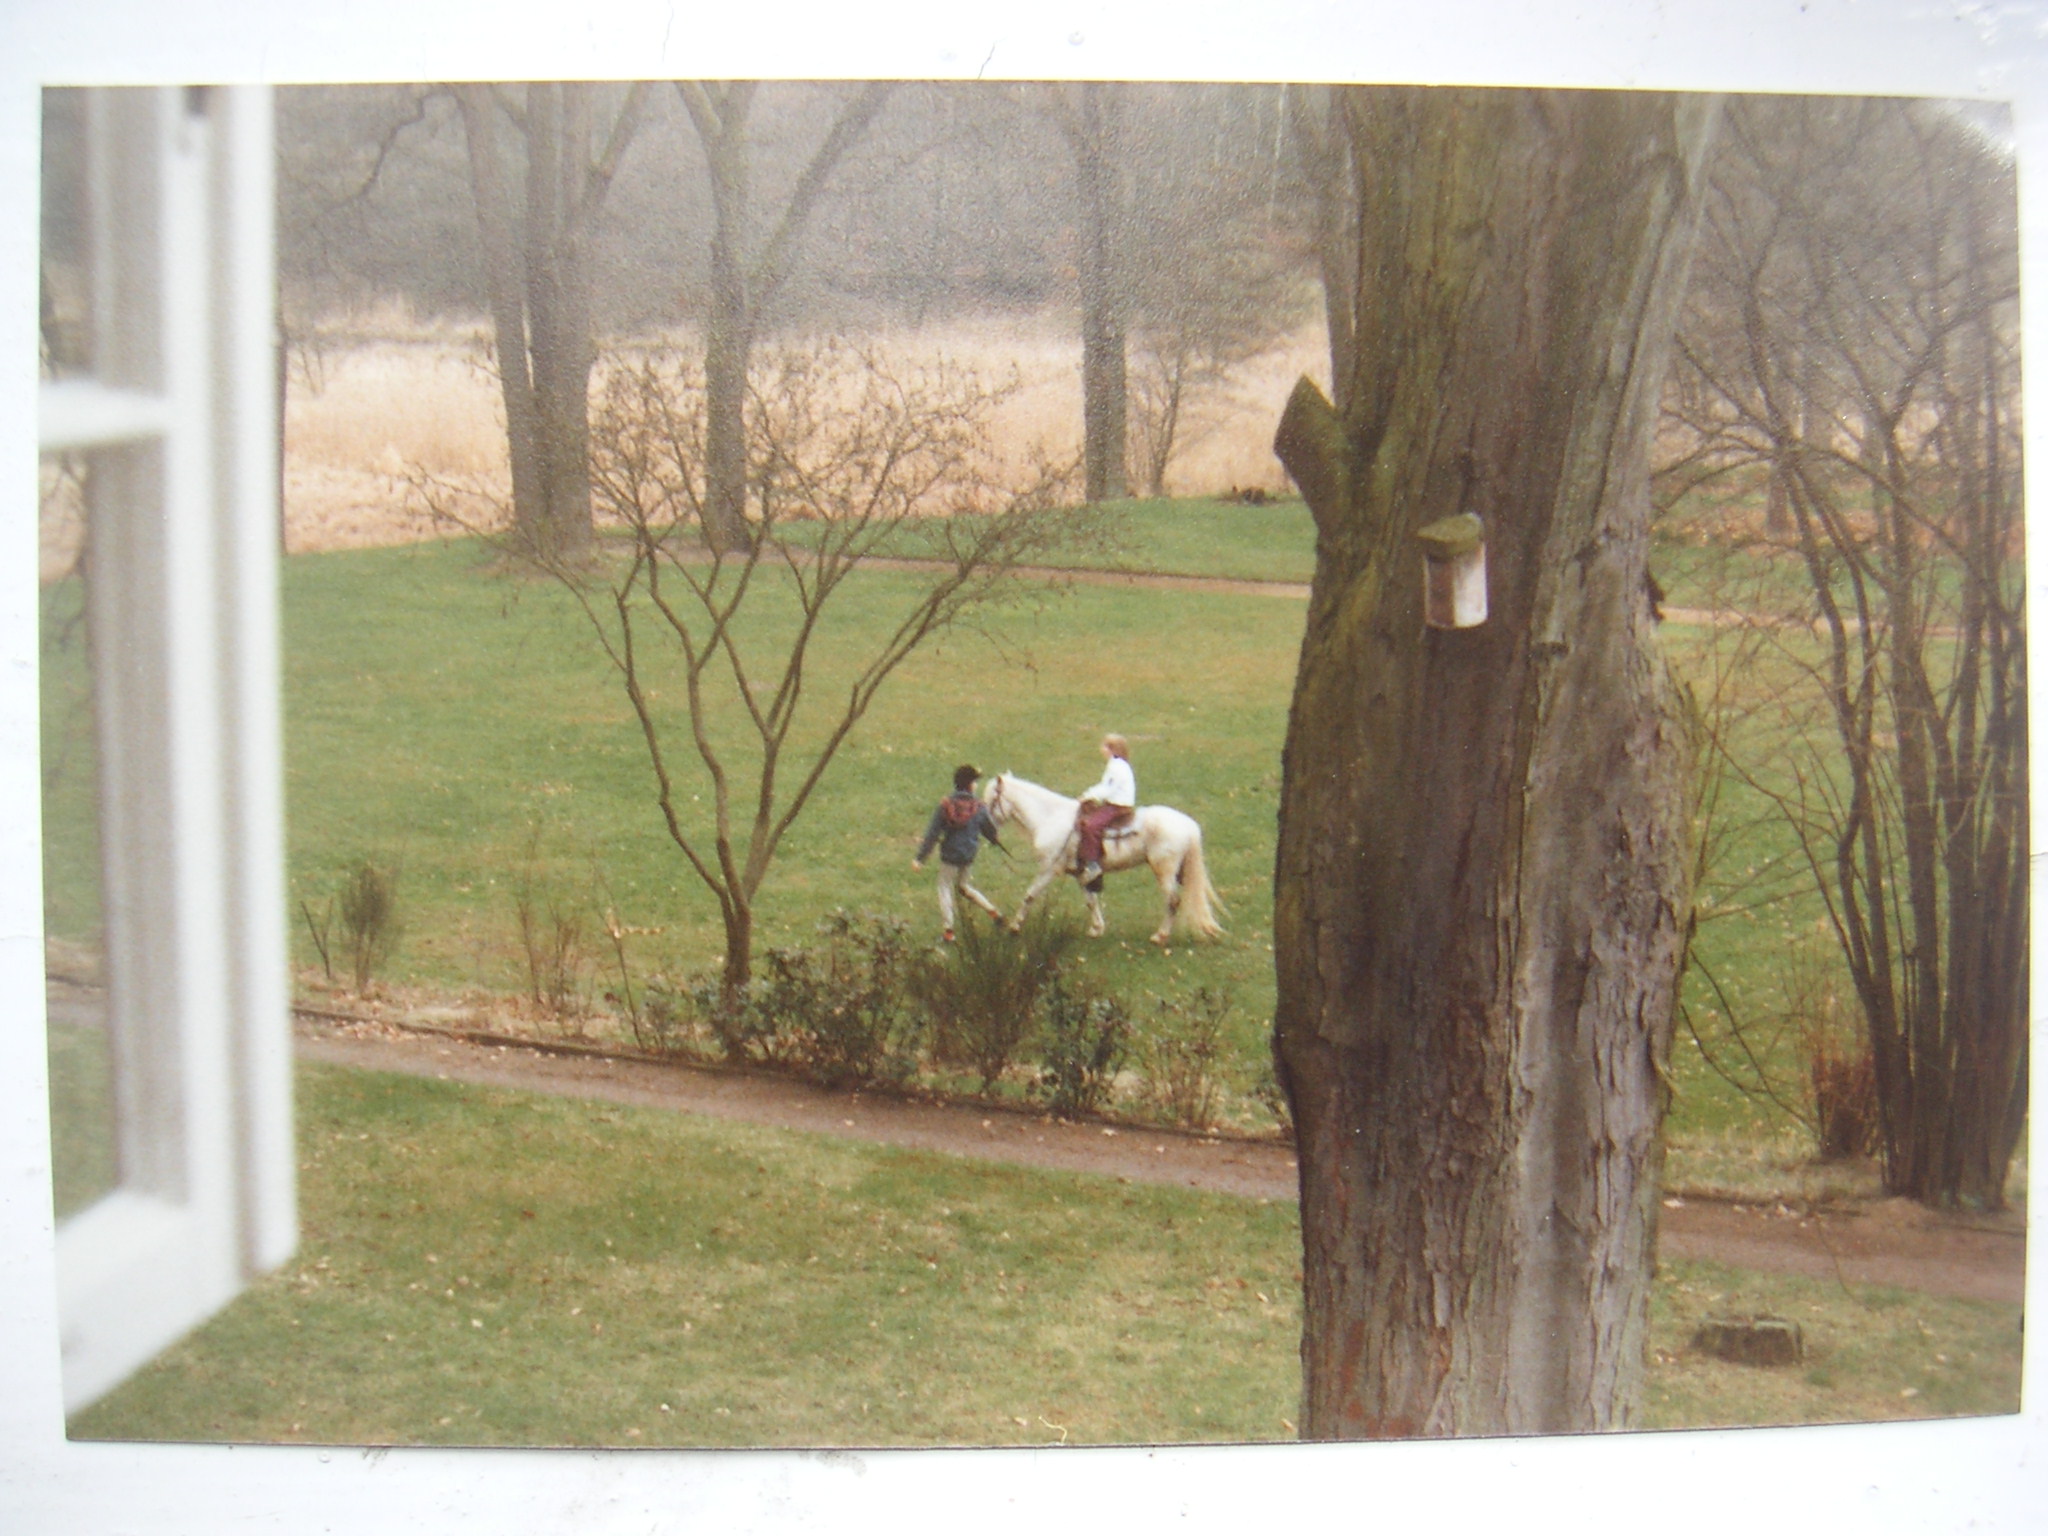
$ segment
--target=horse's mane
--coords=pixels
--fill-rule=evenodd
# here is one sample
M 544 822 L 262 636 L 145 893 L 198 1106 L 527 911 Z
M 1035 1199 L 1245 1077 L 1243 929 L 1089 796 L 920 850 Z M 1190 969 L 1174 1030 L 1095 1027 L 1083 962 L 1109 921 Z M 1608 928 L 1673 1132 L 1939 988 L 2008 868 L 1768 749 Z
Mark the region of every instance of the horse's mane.
M 1008 769 L 996 776 L 1009 785 L 1062 800 L 1075 800 L 1074 796 L 1066 795 L 1043 784 L 1027 779 Z

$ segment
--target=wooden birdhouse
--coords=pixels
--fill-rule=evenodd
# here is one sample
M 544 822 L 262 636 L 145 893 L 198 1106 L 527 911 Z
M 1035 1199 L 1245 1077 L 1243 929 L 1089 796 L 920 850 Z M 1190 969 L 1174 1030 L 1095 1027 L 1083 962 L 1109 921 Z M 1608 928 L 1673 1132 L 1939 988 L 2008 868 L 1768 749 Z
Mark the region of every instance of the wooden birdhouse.
M 1425 621 L 1432 628 L 1463 629 L 1482 625 L 1488 614 L 1484 523 L 1478 514 L 1467 512 L 1436 520 L 1418 530 L 1415 536 L 1424 548 Z

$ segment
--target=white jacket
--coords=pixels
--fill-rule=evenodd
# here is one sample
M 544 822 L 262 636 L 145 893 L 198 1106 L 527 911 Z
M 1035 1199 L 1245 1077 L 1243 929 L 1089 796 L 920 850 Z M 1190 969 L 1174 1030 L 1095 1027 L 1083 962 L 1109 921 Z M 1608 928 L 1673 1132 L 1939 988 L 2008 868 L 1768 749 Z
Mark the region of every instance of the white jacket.
M 1134 808 L 1137 801 L 1134 772 L 1127 760 L 1112 756 L 1107 762 L 1101 781 L 1083 793 L 1081 798 L 1127 809 Z

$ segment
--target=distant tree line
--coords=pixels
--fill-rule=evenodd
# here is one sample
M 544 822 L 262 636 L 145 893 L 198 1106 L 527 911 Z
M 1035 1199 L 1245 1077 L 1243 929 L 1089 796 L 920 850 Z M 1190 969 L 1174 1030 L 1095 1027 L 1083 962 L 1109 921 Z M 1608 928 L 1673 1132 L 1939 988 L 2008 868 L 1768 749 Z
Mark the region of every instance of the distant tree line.
M 846 155 L 820 201 L 800 264 L 764 320 L 775 327 L 902 325 L 1079 303 L 1085 264 L 1086 195 L 1065 128 L 1067 87 L 913 83 L 898 87 Z M 477 245 L 465 130 L 454 89 L 425 86 L 300 86 L 279 91 L 279 261 L 288 317 L 298 320 L 398 297 L 422 315 L 486 313 L 489 286 Z M 1108 213 L 1124 319 L 1137 332 L 1186 307 L 1189 288 L 1216 288 L 1211 253 L 1187 236 L 1197 230 L 1224 249 L 1214 258 L 1235 282 L 1250 275 L 1263 296 L 1292 279 L 1286 320 L 1301 320 L 1314 300 L 1313 202 L 1288 125 L 1308 96 L 1300 87 L 1119 85 L 1099 88 L 1099 114 L 1114 119 L 1115 158 L 1099 167 L 1114 183 Z M 705 148 L 681 93 L 655 90 L 591 238 L 593 320 L 601 333 L 621 334 L 702 319 L 708 299 L 716 208 Z M 785 202 L 848 92 L 839 84 L 763 83 L 751 91 L 749 152 L 760 208 Z M 600 115 L 616 111 L 629 86 L 590 86 Z
M 488 314 L 501 370 L 520 526 L 571 548 L 588 535 L 587 380 L 602 343 L 685 326 L 701 332 L 711 425 L 706 536 L 729 548 L 747 538 L 743 398 L 753 346 L 793 334 L 839 334 L 1039 311 L 1072 316 L 1082 345 L 1084 493 L 1089 501 L 1165 491 L 1171 457 L 1201 434 L 1205 399 L 1227 391 L 1233 370 L 1275 344 L 1314 312 L 1316 280 L 1329 278 L 1330 188 L 1289 121 L 1321 110 L 1312 89 L 1244 86 L 734 83 L 312 87 L 283 92 L 280 134 L 280 258 L 286 331 L 301 336 L 322 319 L 396 298 L 421 315 Z

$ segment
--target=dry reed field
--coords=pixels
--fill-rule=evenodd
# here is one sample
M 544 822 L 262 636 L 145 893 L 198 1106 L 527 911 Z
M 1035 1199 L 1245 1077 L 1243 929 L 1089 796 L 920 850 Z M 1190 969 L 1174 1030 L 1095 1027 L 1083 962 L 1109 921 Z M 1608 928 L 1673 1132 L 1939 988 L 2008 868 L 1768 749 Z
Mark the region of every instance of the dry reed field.
M 408 327 L 387 323 L 319 328 L 293 351 L 287 386 L 284 490 L 285 546 L 292 553 L 408 542 L 433 535 L 431 521 L 407 507 L 403 479 L 412 468 L 508 490 L 502 411 L 483 333 L 477 326 Z M 970 369 L 990 386 L 1016 381 L 996 417 L 996 453 L 1023 478 L 1036 454 L 1057 462 L 1078 456 L 1081 414 L 1078 328 L 1037 319 L 956 325 L 858 340 L 886 361 L 912 366 L 942 361 Z M 1271 434 L 1292 383 L 1304 371 L 1326 379 L 1328 364 L 1319 327 L 1309 327 L 1240 369 L 1227 388 L 1207 391 L 1190 405 L 1167 484 L 1174 495 L 1218 494 L 1236 488 L 1285 489 L 1284 475 L 1271 450 Z M 674 341 L 688 353 L 695 344 L 685 336 Z

